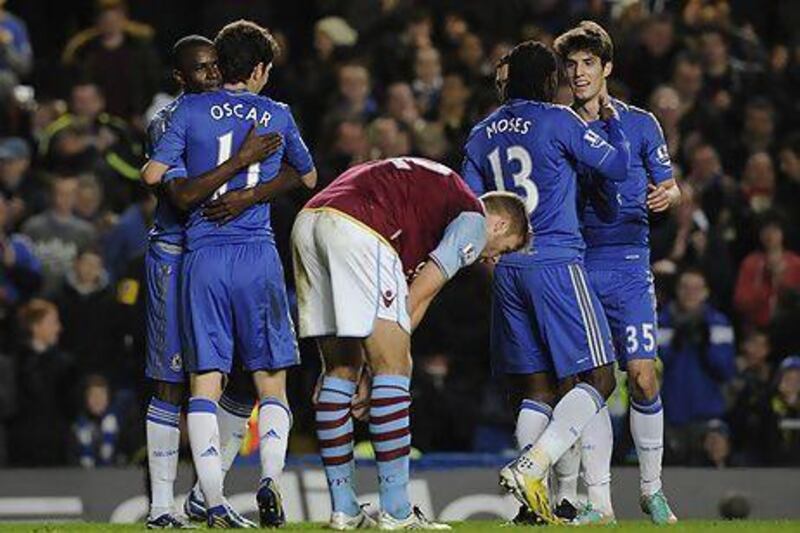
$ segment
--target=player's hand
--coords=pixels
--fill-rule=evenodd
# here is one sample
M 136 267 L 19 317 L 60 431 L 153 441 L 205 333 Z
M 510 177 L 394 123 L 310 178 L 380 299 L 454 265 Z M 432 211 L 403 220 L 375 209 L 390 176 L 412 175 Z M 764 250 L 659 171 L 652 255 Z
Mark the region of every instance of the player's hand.
M 251 127 L 242 145 L 236 155 L 239 166 L 244 167 L 262 161 L 277 151 L 283 142 L 280 134 L 275 132 L 262 135 L 258 135 L 254 126 Z
M 220 225 L 224 225 L 237 217 L 248 208 L 259 201 L 252 188 L 245 188 L 226 192 L 225 194 L 207 204 L 203 211 L 203 216 L 211 222 L 215 222 Z
M 615 108 L 611 104 L 610 99 L 605 95 L 599 97 L 599 112 L 601 120 L 607 121 L 618 116 Z
M 652 183 L 648 185 L 649 192 L 647 198 L 647 205 L 650 210 L 655 213 L 663 212 L 669 208 L 671 204 L 671 198 L 665 187 L 661 185 L 655 187 Z
M 370 396 L 372 377 L 367 367 L 365 365 L 360 377 L 355 395 L 352 400 L 351 405 L 351 414 L 356 420 L 363 421 L 367 420 L 369 412 Z

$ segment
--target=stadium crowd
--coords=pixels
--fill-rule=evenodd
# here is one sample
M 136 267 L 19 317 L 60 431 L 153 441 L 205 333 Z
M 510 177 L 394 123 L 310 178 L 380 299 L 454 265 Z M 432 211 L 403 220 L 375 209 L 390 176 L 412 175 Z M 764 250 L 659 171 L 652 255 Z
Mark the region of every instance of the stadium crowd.
M 168 60 L 171 43 L 188 32 L 212 35 L 226 22 L 247 17 L 270 27 L 283 48 L 265 92 L 289 104 L 314 155 L 322 187 L 354 163 L 381 157 L 418 154 L 460 169 L 463 145 L 472 126 L 495 107 L 494 64 L 518 40 L 535 39 L 549 43 L 573 22 L 592 18 L 611 30 L 616 45 L 611 94 L 653 112 L 662 125 L 683 193 L 683 203 L 667 214 L 652 218 L 652 257 L 659 304 L 662 393 L 667 425 L 665 463 L 687 465 L 800 465 L 800 354 L 800 175 L 800 5 L 790 0 L 669 0 L 651 1 L 553 0 L 501 2 L 430 0 L 321 0 L 293 3 L 204 0 L 187 12 L 180 3 L 111 0 L 64 2 L 43 11 L 44 1 L 0 3 L 0 466 L 101 465 L 131 463 L 143 459 L 144 351 L 143 254 L 155 202 L 138 180 L 145 157 L 144 129 L 151 116 L 174 96 Z M 474 267 L 446 288 L 414 339 L 414 446 L 423 451 L 500 451 L 513 447 L 513 412 L 505 400 L 503 384 L 490 377 L 488 358 L 489 299 L 488 270 Z M 288 378 L 295 421 L 290 452 L 316 451 L 310 396 L 320 366 L 314 346 L 302 344 L 303 364 Z M 288 239 L 294 216 L 308 196 L 300 192 L 274 201 L 273 221 L 290 288 L 293 284 Z M 626 428 L 625 386 L 611 403 L 618 436 L 615 458 L 620 463 L 635 460 Z

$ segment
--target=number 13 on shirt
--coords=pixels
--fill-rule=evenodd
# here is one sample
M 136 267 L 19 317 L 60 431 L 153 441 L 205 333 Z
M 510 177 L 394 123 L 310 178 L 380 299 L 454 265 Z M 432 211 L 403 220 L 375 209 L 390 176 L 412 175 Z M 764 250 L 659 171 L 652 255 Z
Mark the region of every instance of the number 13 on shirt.
M 519 189 L 522 189 L 522 193 L 528 213 L 532 213 L 537 207 L 539 200 L 539 191 L 531 176 L 533 166 L 531 156 L 527 149 L 519 145 L 513 145 L 504 149 L 497 147 L 487 155 L 493 174 L 496 190 L 501 191 L 509 190 L 520 194 Z M 510 178 L 510 183 L 507 182 L 506 177 Z

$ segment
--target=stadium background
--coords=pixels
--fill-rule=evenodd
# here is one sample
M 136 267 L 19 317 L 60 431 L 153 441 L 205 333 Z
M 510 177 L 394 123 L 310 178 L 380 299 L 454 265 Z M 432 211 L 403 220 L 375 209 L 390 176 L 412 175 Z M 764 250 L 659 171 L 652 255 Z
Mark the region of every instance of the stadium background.
M 800 357 L 800 255 L 800 98 L 800 4 L 791 0 L 671 0 L 605 2 L 600 0 L 428 1 L 392 0 L 132 2 L 128 9 L 118 0 L 56 2 L 29 0 L 0 3 L 0 248 L 0 467 L 80 466 L 87 468 L 140 464 L 144 457 L 143 406 L 148 394 L 143 378 L 142 256 L 153 203 L 138 182 L 137 170 L 143 161 L 143 124 L 176 90 L 170 80 L 169 51 L 174 40 L 190 32 L 212 36 L 225 22 L 248 17 L 271 28 L 283 46 L 265 93 L 290 104 L 318 166 L 322 187 L 351 164 L 368 159 L 410 154 L 426 156 L 459 169 L 463 142 L 471 126 L 494 107 L 493 64 L 512 44 L 528 37 L 548 41 L 576 21 L 593 18 L 610 30 L 616 44 L 611 94 L 653 111 L 661 122 L 684 194 L 683 204 L 652 222 L 652 257 L 660 308 L 676 325 L 674 336 L 660 347 L 665 355 L 663 397 L 667 420 L 665 464 L 687 466 L 800 466 Z M 422 452 L 501 452 L 512 448 L 512 411 L 505 401 L 502 383 L 490 377 L 488 362 L 488 273 L 478 268 L 460 274 L 444 291 L 414 339 L 413 445 Z M 290 451 L 297 455 L 315 452 L 309 396 L 319 366 L 312 346 L 300 345 L 305 361 L 289 378 L 295 420 Z M 728 349 L 709 357 L 709 328 L 701 313 L 689 313 L 692 298 L 721 311 L 736 328 Z M 289 275 L 287 240 L 293 217 L 306 198 L 299 193 L 276 201 L 273 222 Z M 616 430 L 615 464 L 635 464 L 626 424 L 626 397 L 619 393 L 612 402 Z M 706 279 L 709 294 L 675 291 L 677 282 L 686 269 L 697 269 Z

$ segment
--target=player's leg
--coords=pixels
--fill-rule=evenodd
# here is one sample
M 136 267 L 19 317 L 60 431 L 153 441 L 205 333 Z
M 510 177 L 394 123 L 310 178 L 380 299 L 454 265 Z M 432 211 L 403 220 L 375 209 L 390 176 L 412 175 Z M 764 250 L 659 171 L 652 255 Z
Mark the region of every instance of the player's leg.
M 217 417 L 220 437 L 221 459 L 224 487 L 224 479 L 238 455 L 247 430 L 247 423 L 252 412 L 257 395 L 249 372 L 244 372 L 240 367 L 235 366 L 228 379 L 218 404 Z M 207 519 L 206 507 L 198 479 L 187 496 L 184 505 L 184 512 L 191 519 L 197 521 L 203 521 Z M 252 524 L 255 528 L 254 523 L 243 517 L 225 500 L 226 505 L 239 522 Z
M 284 467 L 292 419 L 286 393 L 286 369 L 299 363 L 299 354 L 286 291 L 282 266 L 274 244 L 265 242 L 236 246 L 234 250 L 235 263 L 240 266 L 232 276 L 232 304 L 236 335 L 236 355 L 246 369 L 252 373 L 259 400 L 258 422 L 260 445 L 261 476 L 257 497 L 261 527 L 279 527 L 286 523 L 278 481 Z
M 579 506 L 577 495 L 578 478 L 580 473 L 582 444 L 580 439 L 565 452 L 554 465 L 552 471 L 550 493 L 554 498 L 555 506 L 554 512 L 557 517 L 570 521 L 576 517 Z M 559 397 L 568 392 L 576 384 L 575 377 L 560 381 L 558 385 Z
M 185 348 L 185 366 L 190 375 L 190 395 L 187 422 L 193 459 L 208 512 L 207 520 L 211 524 L 228 523 L 228 513 L 224 506 L 221 449 L 217 416 L 219 399 L 221 395 L 224 375 L 231 371 L 233 347 L 232 327 L 233 321 L 230 312 L 230 297 L 226 274 L 230 266 L 225 247 L 207 247 L 185 254 L 181 278 L 181 297 L 183 344 Z
M 177 475 L 180 439 L 179 425 L 181 405 L 185 398 L 185 376 L 182 362 L 178 305 L 181 254 L 162 249 L 156 242 L 149 247 L 145 261 L 147 290 L 146 311 L 147 349 L 146 376 L 153 381 L 154 393 L 148 404 L 146 419 L 146 430 L 151 502 L 148 523 L 149 528 L 182 527 L 183 523 L 176 515 L 174 507 L 174 485 Z
M 493 374 L 507 376 L 511 404 L 517 412 L 516 437 L 520 449 L 535 443 L 549 422 L 556 397 L 557 383 L 535 319 L 529 291 L 536 289 L 528 286 L 524 270 L 505 265 L 498 265 L 494 270 L 491 327 L 490 337 Z
M 316 338 L 324 363 L 324 367 L 315 401 L 315 415 L 320 451 L 331 497 L 332 511 L 330 527 L 337 530 L 359 528 L 374 525 L 373 521 L 363 512 L 357 499 L 354 482 L 355 462 L 353 455 L 354 440 L 353 436 L 354 424 L 351 408 L 364 360 L 362 339 L 329 337 Z
M 521 493 L 532 508 L 545 519 L 552 518 L 543 481 L 551 465 L 573 445 L 587 424 L 603 406 L 606 397 L 612 393 L 615 384 L 612 366 L 614 355 L 607 323 L 597 298 L 588 286 L 582 264 L 571 264 L 530 269 L 530 284 L 539 288 L 533 294 L 538 322 L 543 337 L 547 343 L 559 378 L 578 375 L 580 382 L 562 397 L 554 408 L 551 422 L 535 445 L 501 473 L 505 485 Z
M 663 434 L 664 422 L 655 363 L 657 352 L 656 334 L 657 330 L 655 292 L 651 273 L 645 268 L 625 272 L 625 281 L 620 291 L 624 296 L 624 331 L 618 332 L 618 352 L 622 354 L 621 363 L 627 373 L 630 398 L 630 427 L 640 466 L 641 506 L 656 524 L 673 523 L 678 520 L 670 508 L 662 490 L 661 473 L 664 439 Z
M 292 244 L 295 280 L 298 302 L 300 337 L 315 338 L 324 362 L 323 374 L 318 383 L 318 388 L 313 399 L 318 440 L 332 503 L 332 513 L 329 526 L 335 530 L 354 529 L 374 525 L 374 521 L 362 511 L 356 498 L 354 483 L 355 462 L 353 455 L 353 419 L 351 413 L 351 403 L 357 388 L 358 376 L 364 360 L 361 338 L 337 338 L 338 331 L 336 321 L 330 269 L 328 265 L 333 262 L 334 269 L 344 286 L 362 287 L 358 282 L 346 281 L 353 274 L 346 261 L 339 258 L 338 250 L 333 250 L 334 255 L 329 257 L 329 240 L 324 220 L 319 228 L 314 228 L 323 213 L 303 210 L 296 219 L 292 234 Z M 341 295 L 357 310 L 363 303 L 355 291 L 351 296 Z M 363 235 L 354 235 L 352 247 L 362 242 Z M 337 228 L 330 228 L 330 232 L 338 232 Z

